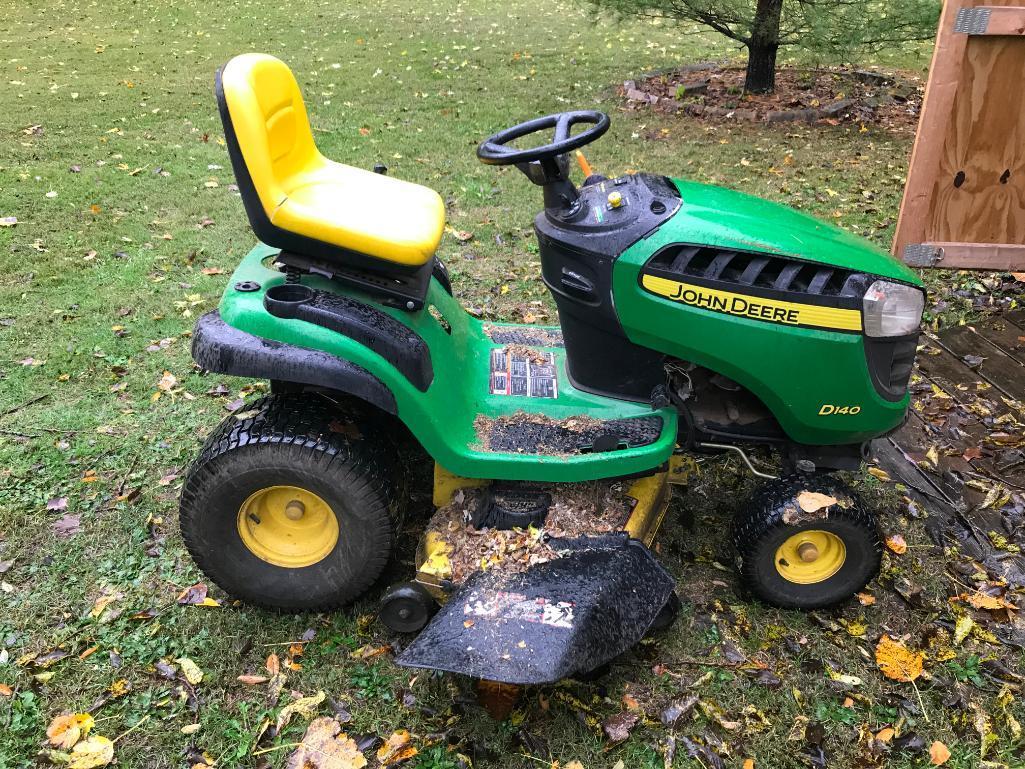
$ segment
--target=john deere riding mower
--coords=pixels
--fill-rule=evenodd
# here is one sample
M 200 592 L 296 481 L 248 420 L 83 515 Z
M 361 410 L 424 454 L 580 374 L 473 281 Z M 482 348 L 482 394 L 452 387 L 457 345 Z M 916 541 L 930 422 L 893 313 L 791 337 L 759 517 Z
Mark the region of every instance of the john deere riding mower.
M 589 173 L 578 188 L 570 179 L 570 156 L 608 131 L 609 116 L 590 110 L 539 117 L 499 132 L 480 144 L 477 156 L 488 165 L 514 165 L 542 190 L 544 207 L 535 220 L 543 278 L 559 310 L 559 327 L 483 322 L 464 311 L 435 252 L 444 233 L 445 204 L 428 188 L 329 160 L 318 152 L 297 83 L 286 65 L 269 55 L 247 54 L 231 60 L 216 76 L 216 93 L 230 156 L 250 225 L 261 242 L 239 264 L 217 309 L 200 318 L 193 337 L 193 356 L 206 371 L 270 380 L 270 394 L 228 418 L 210 435 L 183 488 L 180 523 L 187 547 L 203 571 L 227 592 L 249 603 L 288 610 L 324 610 L 349 604 L 369 590 L 388 564 L 409 468 L 401 465 L 399 445 L 411 437 L 434 462 L 434 515 L 419 545 L 416 574 L 384 593 L 379 616 L 394 631 L 419 632 L 397 662 L 509 683 L 543 683 L 597 669 L 673 616 L 675 584 L 649 549 L 689 455 L 731 452 L 767 481 L 733 522 L 740 579 L 756 598 L 782 607 L 813 608 L 838 603 L 862 588 L 878 569 L 881 549 L 873 517 L 830 471 L 858 469 L 869 442 L 903 423 L 924 295 L 916 275 L 866 242 L 789 209 L 732 191 L 644 172 L 609 178 Z M 783 469 L 777 479 L 755 468 L 748 449 L 766 446 L 777 449 Z

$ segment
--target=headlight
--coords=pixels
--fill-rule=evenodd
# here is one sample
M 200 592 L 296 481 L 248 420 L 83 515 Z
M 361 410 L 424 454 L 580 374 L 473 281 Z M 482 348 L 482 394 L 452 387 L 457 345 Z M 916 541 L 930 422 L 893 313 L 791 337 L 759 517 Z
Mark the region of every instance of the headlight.
M 889 337 L 909 335 L 918 331 L 924 307 L 924 292 L 914 287 L 882 280 L 878 280 L 870 285 L 863 299 L 864 333 L 873 337 Z

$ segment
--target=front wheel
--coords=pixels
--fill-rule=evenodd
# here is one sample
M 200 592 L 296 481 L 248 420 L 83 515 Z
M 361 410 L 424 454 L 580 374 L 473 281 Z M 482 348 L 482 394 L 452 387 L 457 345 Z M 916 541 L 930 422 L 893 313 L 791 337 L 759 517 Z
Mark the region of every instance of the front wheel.
M 179 522 L 186 547 L 202 571 L 226 592 L 250 604 L 293 611 L 331 609 L 353 602 L 375 582 L 388 562 L 396 524 L 390 477 L 391 455 L 358 414 L 311 395 L 273 395 L 256 402 L 241 415 L 228 417 L 212 434 L 190 470 L 182 491 Z
M 827 476 L 793 476 L 770 482 L 757 491 L 748 507 L 734 519 L 734 543 L 739 554 L 741 579 L 754 595 L 766 602 L 783 608 L 814 609 L 836 605 L 861 590 L 878 572 L 881 562 L 882 544 L 874 516 L 864 508 L 851 489 L 838 479 Z

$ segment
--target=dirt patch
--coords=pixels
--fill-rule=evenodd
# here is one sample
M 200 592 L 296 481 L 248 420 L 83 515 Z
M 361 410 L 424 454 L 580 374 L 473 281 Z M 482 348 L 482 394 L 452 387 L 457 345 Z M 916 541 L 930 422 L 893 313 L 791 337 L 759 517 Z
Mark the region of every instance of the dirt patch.
M 775 93 L 762 95 L 743 93 L 744 69 L 736 67 L 720 68 L 716 67 L 700 68 L 693 66 L 651 75 L 634 81 L 626 81 L 619 91 L 633 109 L 645 108 L 706 119 L 748 122 L 782 122 L 797 121 L 838 125 L 842 123 L 873 124 L 892 131 L 913 133 L 916 128 L 924 92 L 924 84 L 919 77 L 907 74 L 857 70 L 781 68 L 777 74 Z
M 438 509 L 426 529 L 437 533 L 453 548 L 449 554 L 453 582 L 460 583 L 479 570 L 496 571 L 506 574 L 520 573 L 534 565 L 558 558 L 561 554 L 549 543 L 552 539 L 599 535 L 622 530 L 632 510 L 631 500 L 624 495 L 624 482 L 597 481 L 571 484 L 530 484 L 530 490 L 544 491 L 551 495 L 552 504 L 541 528 L 525 530 L 476 529 L 471 522 L 481 500 L 482 491 L 477 489 L 459 490 L 449 505 Z

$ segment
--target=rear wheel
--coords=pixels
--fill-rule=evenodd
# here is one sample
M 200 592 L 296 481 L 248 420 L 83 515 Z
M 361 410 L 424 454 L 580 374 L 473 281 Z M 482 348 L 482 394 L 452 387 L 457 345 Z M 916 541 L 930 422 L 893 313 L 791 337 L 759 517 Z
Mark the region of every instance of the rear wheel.
M 749 506 L 734 520 L 734 540 L 739 556 L 742 582 L 759 598 L 771 604 L 785 608 L 816 609 L 838 604 L 862 589 L 879 572 L 882 546 L 874 516 L 863 507 L 851 489 L 837 478 L 826 476 L 793 476 L 770 482 L 756 492 Z
M 257 401 L 241 415 L 228 417 L 211 436 L 188 473 L 181 495 L 180 524 L 185 545 L 201 570 L 229 594 L 251 604 L 286 610 L 324 610 L 351 603 L 372 585 L 387 565 L 397 521 L 390 480 L 394 457 L 387 444 L 375 442 L 367 419 L 356 410 L 335 405 L 315 395 L 273 395 Z

